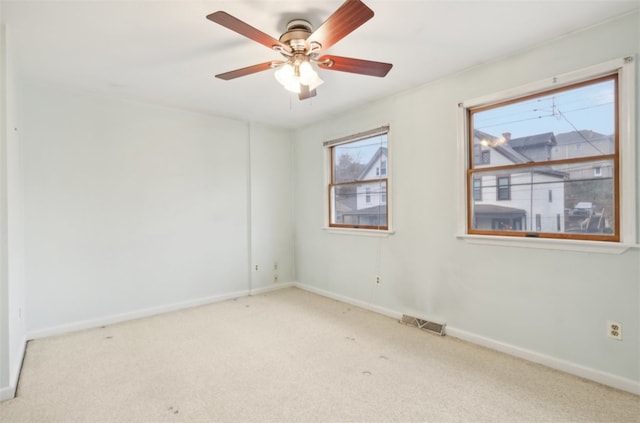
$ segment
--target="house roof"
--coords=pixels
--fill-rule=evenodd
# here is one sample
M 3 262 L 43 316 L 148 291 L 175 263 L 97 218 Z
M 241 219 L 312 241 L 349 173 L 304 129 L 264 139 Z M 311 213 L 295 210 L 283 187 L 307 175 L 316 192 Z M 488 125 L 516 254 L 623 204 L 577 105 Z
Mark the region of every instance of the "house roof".
M 522 149 L 534 148 L 542 146 L 553 145 L 557 144 L 556 138 L 553 132 L 547 132 L 539 134 L 516 138 L 509 140 L 509 145 L 513 148 L 517 150 Z
M 574 131 L 557 134 L 555 137 L 558 145 L 571 144 L 578 142 L 591 142 L 602 141 L 612 139 L 613 135 L 606 135 L 595 131 L 589 130 L 582 130 L 578 131 Z
M 338 212 L 348 213 L 355 209 L 356 209 L 356 200 L 355 196 L 348 196 L 339 200 L 336 200 L 335 205 L 335 210 Z
M 370 160 L 366 165 L 360 174 L 357 180 L 364 180 L 365 177 L 371 169 L 378 161 L 380 159 L 382 155 L 387 156 L 387 151 L 389 150 L 385 147 L 379 147 L 375 154 L 374 154 Z
M 474 129 L 474 138 L 483 141 L 485 140 L 490 142 L 491 148 L 498 152 L 514 163 L 525 163 L 532 162 L 531 159 L 515 150 L 507 143 L 505 141 L 504 137 L 497 137 L 486 132 Z
M 477 216 L 485 216 L 483 217 L 494 215 L 507 216 L 513 216 L 517 217 L 526 215 L 526 211 L 522 209 L 491 204 L 475 204 L 474 207 L 474 214 Z
M 493 147 L 495 151 L 497 151 L 515 164 L 524 163 L 529 163 L 534 162 L 530 158 L 523 154 L 517 151 L 508 144 L 504 144 Z
M 534 163 L 535 161 L 529 158 L 525 155 L 515 150 L 507 145 L 498 146 L 493 148 L 510 160 L 515 164 L 522 163 Z M 560 178 L 564 178 L 569 175 L 565 172 L 559 171 L 554 169 L 550 166 L 538 166 L 533 169 L 532 172 Z
M 474 129 L 474 137 L 480 139 L 486 139 L 496 142 L 492 149 L 499 153 L 515 164 L 533 163 L 536 162 L 519 150 L 525 150 L 529 147 L 537 147 L 543 145 L 555 145 L 556 141 L 554 134 L 550 132 L 512 139 L 507 142 L 497 142 L 500 140 L 504 141 L 504 138 L 497 137 L 482 131 Z M 533 172 L 561 178 L 567 177 L 567 173 L 555 170 L 548 165 L 543 167 L 536 167 Z M 514 146 L 525 146 L 517 149 Z

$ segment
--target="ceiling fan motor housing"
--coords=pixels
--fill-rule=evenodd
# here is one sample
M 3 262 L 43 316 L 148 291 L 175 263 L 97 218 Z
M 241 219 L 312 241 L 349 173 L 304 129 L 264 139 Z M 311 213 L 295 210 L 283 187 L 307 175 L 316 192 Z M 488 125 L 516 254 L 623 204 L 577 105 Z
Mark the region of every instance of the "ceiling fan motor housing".
M 284 44 L 290 46 L 293 52 L 304 52 L 307 48 L 306 40 L 313 32 L 312 26 L 308 21 L 301 19 L 291 20 L 287 25 L 287 31 L 280 36 L 279 41 Z

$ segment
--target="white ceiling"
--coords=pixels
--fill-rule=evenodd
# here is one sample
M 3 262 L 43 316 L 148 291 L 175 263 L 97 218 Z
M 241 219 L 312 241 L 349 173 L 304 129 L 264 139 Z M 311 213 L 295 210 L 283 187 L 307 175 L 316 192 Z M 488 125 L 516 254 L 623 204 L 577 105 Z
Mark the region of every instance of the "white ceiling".
M 303 101 L 285 91 L 275 80 L 271 70 L 228 81 L 213 78 L 215 74 L 279 58 L 278 54 L 261 45 L 206 19 L 206 15 L 221 9 L 278 39 L 288 21 L 295 18 L 308 19 L 316 28 L 341 5 L 342 1 L 315 1 L 301 0 L 279 1 L 236 0 L 232 1 L 117 1 L 60 1 L 2 0 L 3 15 L 20 73 L 110 95 L 235 118 L 292 127 L 327 118 L 364 103 L 415 87 L 456 71 L 507 55 L 640 7 L 640 0 L 562 1 L 443 1 L 363 0 L 375 13 L 374 17 L 326 52 L 330 54 L 394 63 L 386 79 L 325 70 L 318 71 L 326 83 L 319 87 L 317 97 Z

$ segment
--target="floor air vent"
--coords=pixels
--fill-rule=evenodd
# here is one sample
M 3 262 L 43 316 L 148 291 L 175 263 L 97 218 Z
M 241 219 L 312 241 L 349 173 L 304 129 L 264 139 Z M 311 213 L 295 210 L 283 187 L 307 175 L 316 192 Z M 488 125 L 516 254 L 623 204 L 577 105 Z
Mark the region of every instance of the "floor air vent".
M 445 324 L 437 323 L 407 315 L 403 315 L 401 321 L 403 323 L 413 326 L 417 327 L 424 330 L 441 336 L 445 336 Z

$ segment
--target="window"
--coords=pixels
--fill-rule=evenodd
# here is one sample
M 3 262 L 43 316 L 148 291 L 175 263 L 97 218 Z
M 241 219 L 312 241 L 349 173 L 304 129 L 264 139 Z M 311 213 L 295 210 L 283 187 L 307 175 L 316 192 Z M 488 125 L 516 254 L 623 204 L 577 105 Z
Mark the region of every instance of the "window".
M 385 176 L 387 172 L 386 164 L 386 160 L 381 160 L 380 165 L 380 167 L 376 167 L 376 176 Z
M 473 193 L 473 197 L 475 201 L 481 201 L 482 199 L 482 179 L 476 177 L 473 181 L 473 189 L 474 189 Z
M 327 149 L 330 166 L 329 189 L 329 227 L 384 230 L 388 230 L 388 143 L 387 139 L 388 127 L 384 127 L 356 135 L 323 143 Z
M 510 178 L 509 176 L 497 176 L 497 200 L 511 200 Z
M 582 71 L 556 77 L 502 94 L 488 96 L 482 99 L 460 103 L 463 128 L 461 139 L 466 145 L 467 154 L 466 171 L 466 233 L 472 235 L 554 238 L 574 240 L 632 242 L 635 238 L 635 206 L 633 136 L 633 67 L 630 58 L 617 60 Z M 622 148 L 629 155 L 630 159 L 621 154 Z
M 599 177 L 602 176 L 602 167 L 600 166 L 595 166 L 594 169 L 594 175 L 595 177 Z

